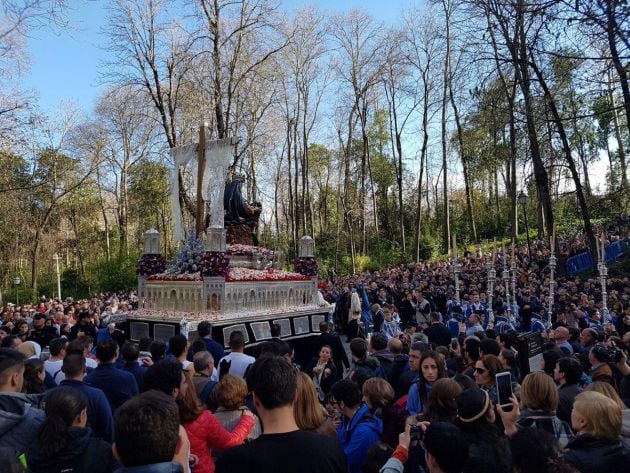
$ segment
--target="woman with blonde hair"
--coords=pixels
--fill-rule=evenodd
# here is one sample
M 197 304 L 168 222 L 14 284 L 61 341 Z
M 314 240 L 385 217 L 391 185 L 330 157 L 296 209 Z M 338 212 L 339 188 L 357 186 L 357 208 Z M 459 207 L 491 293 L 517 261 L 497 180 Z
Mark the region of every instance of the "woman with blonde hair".
M 319 401 L 315 386 L 311 378 L 305 372 L 299 372 L 297 376 L 297 399 L 293 406 L 294 414 L 296 423 L 300 430 L 311 431 L 322 434 L 337 437 L 337 433 L 332 418 L 328 416 L 326 410 Z
M 598 392 L 612 399 L 622 410 L 622 428 L 621 437 L 630 438 L 630 408 L 627 407 L 613 386 L 605 382 L 598 381 L 588 385 L 585 389 L 585 391 L 593 391 Z
M 620 439 L 622 420 L 621 408 L 615 401 L 598 392 L 591 391 L 585 391 L 576 396 L 571 416 L 572 427 L 576 434 L 576 438 L 567 445 L 565 459 L 583 473 L 620 472 L 626 472 L 630 463 L 630 447 Z
M 226 431 L 231 431 L 236 427 L 244 413 L 247 409 L 246 404 L 246 399 L 248 392 L 247 382 L 243 378 L 229 374 L 224 374 L 213 392 L 218 407 L 214 414 Z M 250 441 L 255 439 L 261 435 L 262 430 L 259 418 L 255 415 L 256 424 L 245 440 Z M 218 451 L 216 448 L 213 453 Z
M 559 396 L 557 388 L 552 378 L 547 375 L 544 371 L 537 371 L 528 374 L 524 379 L 521 388 L 521 401 L 522 407 L 520 415 L 516 425 L 520 429 L 531 427 L 532 428 L 538 428 L 546 431 L 553 435 L 557 440 L 562 449 L 575 437 L 569 425 L 562 421 L 556 416 L 556 412 L 559 402 Z

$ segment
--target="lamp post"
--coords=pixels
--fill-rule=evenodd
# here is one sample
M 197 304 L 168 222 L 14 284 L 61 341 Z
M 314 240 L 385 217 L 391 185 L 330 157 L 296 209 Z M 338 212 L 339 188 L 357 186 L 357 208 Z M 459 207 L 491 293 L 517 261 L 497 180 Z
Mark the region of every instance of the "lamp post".
M 60 301 L 62 300 L 61 293 L 60 273 L 59 260 L 62 258 L 56 253 L 55 253 L 52 258 L 56 263 L 57 288 L 57 295 Z
M 16 288 L 16 306 L 19 306 L 19 286 L 21 283 L 22 282 L 20 277 L 18 276 L 16 276 L 13 280 L 14 284 Z
M 521 190 L 517 198 L 519 204 L 523 206 L 525 222 L 525 226 L 527 238 L 528 252 L 528 256 L 531 260 L 531 249 L 529 232 L 528 223 L 527 212 L 527 208 L 528 196 Z

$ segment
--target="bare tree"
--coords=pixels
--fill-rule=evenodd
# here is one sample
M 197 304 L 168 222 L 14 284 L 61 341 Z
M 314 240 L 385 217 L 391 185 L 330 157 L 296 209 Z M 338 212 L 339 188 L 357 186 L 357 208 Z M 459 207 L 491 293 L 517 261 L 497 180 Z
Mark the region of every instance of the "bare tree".
M 422 104 L 421 123 L 422 142 L 421 146 L 417 185 L 415 229 L 415 258 L 418 262 L 420 258 L 420 241 L 422 233 L 422 185 L 428 158 L 429 134 L 429 128 L 433 105 L 432 101 L 436 82 L 433 71 L 436 58 L 441 46 L 439 38 L 438 25 L 431 16 L 413 8 L 405 15 L 404 22 L 406 34 L 406 38 L 404 46 L 406 59 L 418 73 L 418 95 L 421 95 Z M 425 191 L 428 200 L 429 190 L 428 185 Z M 427 202 L 427 212 L 429 207 Z
M 233 135 L 235 131 L 233 127 L 235 99 L 240 88 L 245 87 L 248 76 L 255 73 L 256 69 L 285 47 L 291 39 L 282 36 L 279 31 L 279 22 L 276 3 L 260 0 L 194 0 L 203 17 L 204 25 L 197 39 L 204 44 L 208 42 L 211 68 L 210 72 L 217 139 Z
M 422 81 L 412 76 L 413 66 L 407 58 L 402 46 L 404 37 L 401 31 L 392 31 L 388 42 L 392 45 L 389 52 L 383 84 L 384 89 L 389 108 L 390 126 L 390 135 L 395 162 L 398 202 L 400 238 L 403 254 L 406 254 L 405 217 L 403 195 L 403 176 L 404 172 L 402 136 L 413 114 L 422 101 L 423 95 L 421 89 L 418 84 Z
M 133 86 L 111 87 L 98 100 L 96 107 L 96 116 L 106 131 L 105 156 L 110 165 L 112 172 L 108 177 L 116 176 L 117 185 L 114 191 L 118 202 L 117 214 L 120 233 L 120 243 L 119 250 L 121 254 L 128 254 L 129 238 L 129 199 L 128 195 L 129 175 L 135 165 L 142 159 L 147 159 L 152 151 L 154 132 L 153 124 L 146 101 L 138 96 Z
M 110 40 L 109 48 L 115 59 L 108 64 L 104 79 L 120 84 L 133 86 L 141 93 L 146 95 L 154 107 L 168 147 L 173 148 L 180 144 L 180 136 L 182 132 L 179 122 L 183 87 L 186 82 L 188 73 L 193 65 L 190 39 L 178 24 L 165 19 L 169 2 L 165 0 L 115 0 L 110 8 L 110 17 L 106 32 Z M 180 203 L 194 216 L 196 212 L 195 202 L 187 195 L 183 172 L 179 170 Z
M 338 48 L 338 53 L 340 57 L 338 72 L 342 80 L 351 87 L 354 105 L 352 110 L 356 112 L 361 131 L 362 147 L 360 169 L 360 181 L 359 204 L 361 211 L 362 252 L 365 253 L 367 232 L 366 219 L 366 201 L 368 178 L 371 189 L 374 224 L 375 230 L 378 231 L 378 217 L 375 194 L 370 165 L 369 140 L 367 127 L 372 95 L 383 74 L 387 49 L 387 43 L 383 33 L 383 26 L 377 23 L 368 15 L 360 11 L 354 10 L 346 15 L 336 15 L 331 26 L 331 33 Z

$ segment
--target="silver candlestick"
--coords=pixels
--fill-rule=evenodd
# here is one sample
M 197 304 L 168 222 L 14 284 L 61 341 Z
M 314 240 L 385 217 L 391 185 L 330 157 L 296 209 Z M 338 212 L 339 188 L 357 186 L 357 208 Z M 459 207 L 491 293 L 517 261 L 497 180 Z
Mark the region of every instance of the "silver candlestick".
M 459 280 L 459 276 L 461 272 L 461 263 L 460 263 L 458 258 L 455 258 L 455 259 L 453 263 L 453 269 L 455 281 L 455 298 L 457 303 L 459 304 L 460 302 L 460 293 Z
M 600 261 L 597 266 L 598 268 L 602 293 L 602 317 L 605 322 L 609 322 L 609 315 L 607 305 L 607 293 L 606 289 L 607 269 L 606 262 Z
M 513 302 L 516 303 L 516 289 L 517 273 L 517 269 L 516 258 L 514 257 L 511 262 L 511 268 L 510 266 L 511 271 L 512 293 Z
M 488 281 L 487 285 L 488 299 L 488 316 L 489 322 L 494 324 L 493 303 L 493 299 L 494 283 L 496 279 L 496 271 L 492 262 L 488 261 L 486 265 L 488 273 Z
M 507 308 L 508 315 L 511 315 L 512 311 L 512 307 L 510 299 L 509 280 L 509 272 L 507 268 L 507 264 L 504 264 L 504 268 L 502 272 L 502 276 L 503 284 L 505 289 L 505 293 Z
M 548 315 L 546 323 L 549 327 L 551 324 L 555 294 L 555 271 L 557 263 L 557 257 L 552 253 L 549 259 L 550 277 L 550 289 L 549 296 Z

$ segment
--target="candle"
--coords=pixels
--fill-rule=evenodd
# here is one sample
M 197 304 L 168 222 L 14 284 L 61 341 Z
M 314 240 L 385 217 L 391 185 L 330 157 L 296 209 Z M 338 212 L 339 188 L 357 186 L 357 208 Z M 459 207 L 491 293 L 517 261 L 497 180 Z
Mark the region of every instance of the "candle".
M 605 238 L 604 233 L 602 233 L 601 238 L 601 261 L 605 263 Z
M 551 242 L 551 254 L 553 255 L 555 251 L 555 243 L 556 231 L 555 226 L 554 224 L 553 230 Z
M 515 241 L 516 240 L 512 239 L 512 258 L 514 261 L 515 257 Z
M 503 261 L 504 267 L 507 267 L 507 255 L 504 243 L 502 240 L 501 244 Z
M 496 258 L 496 237 L 495 237 L 493 242 L 492 253 L 492 262 L 493 266 L 494 266 Z

